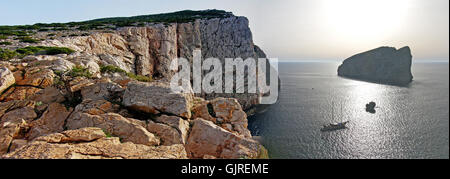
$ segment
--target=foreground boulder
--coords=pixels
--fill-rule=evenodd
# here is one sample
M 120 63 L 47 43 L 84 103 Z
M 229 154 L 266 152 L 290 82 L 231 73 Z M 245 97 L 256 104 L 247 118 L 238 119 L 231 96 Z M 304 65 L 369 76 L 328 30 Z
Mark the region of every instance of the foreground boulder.
M 186 142 L 189 130 L 189 122 L 181 118 L 174 116 L 170 116 L 165 115 L 158 117 L 155 122 L 153 121 L 148 121 L 147 128 L 148 131 L 157 135 L 161 140 L 161 144 L 164 145 L 185 144 Z
M 28 125 L 26 121 L 22 119 L 15 119 L 5 122 L 0 122 L 0 155 L 7 153 L 10 146 L 14 139 L 20 138 L 23 132 L 27 130 L 28 126 Z
M 31 129 L 29 133 L 26 135 L 28 135 L 28 139 L 33 139 L 39 136 L 40 136 L 57 132 L 62 132 L 64 129 L 64 125 L 66 121 L 66 120 L 70 114 L 72 109 L 67 109 L 64 105 L 57 103 L 53 103 L 49 105 L 47 109 L 40 118 L 36 120 L 31 122 Z
M 87 113 L 77 112 L 68 117 L 66 128 L 71 129 L 78 129 L 88 127 L 97 127 L 102 129 L 110 135 L 119 137 L 125 142 L 132 142 L 136 144 L 141 144 L 150 146 L 159 145 L 161 140 L 145 129 L 145 123 L 139 121 L 135 119 L 125 118 L 117 114 L 113 113 L 109 113 L 98 115 L 92 115 Z
M 409 84 L 413 79 L 411 72 L 412 58 L 411 51 L 409 47 L 404 47 L 398 50 L 394 48 L 390 47 L 381 47 L 376 49 L 353 56 L 345 60 L 342 65 L 338 69 L 338 75 L 344 77 L 373 82 L 385 84 L 399 85 L 403 86 Z
M 211 102 L 215 115 L 218 119 L 215 121 L 222 124 L 222 127 L 229 131 L 236 132 L 241 135 L 247 138 L 252 138 L 250 131 L 247 129 L 248 125 L 247 114 L 243 111 L 241 106 L 237 100 L 233 98 L 217 98 L 211 101 Z
M 259 143 L 251 139 L 246 138 L 239 136 L 227 131 L 211 122 L 201 119 L 197 119 L 193 121 L 193 126 L 190 133 L 186 147 L 187 154 L 191 158 L 229 158 L 233 159 L 240 158 L 258 158 L 260 146 Z
M 145 112 L 147 113 L 158 114 L 162 112 L 164 113 L 168 113 L 182 117 L 187 118 L 191 118 L 191 111 L 190 111 L 192 104 L 193 94 L 181 93 L 173 93 L 169 85 L 164 83 L 154 82 L 152 83 L 136 82 L 132 82 L 128 83 L 128 86 L 123 96 L 123 105 L 132 109 Z
M 201 118 L 205 120 L 210 121 L 228 131 L 234 134 L 242 136 L 246 138 L 252 138 L 251 133 L 248 129 L 248 122 L 246 113 L 243 110 L 237 99 L 231 98 L 224 98 L 220 97 L 210 101 L 202 100 L 204 99 L 195 98 L 193 107 L 192 111 L 193 115 L 193 118 Z
M 9 69 L 5 67 L 1 67 L 0 70 L 0 94 L 5 90 L 15 83 L 15 79 L 13 74 Z
M 186 158 L 186 153 L 184 147 L 179 145 L 151 147 L 146 145 L 134 144 L 129 142 L 125 143 L 121 143 L 119 138 L 115 137 L 109 137 L 99 128 L 84 128 L 76 130 L 71 130 L 40 137 L 20 148 L 3 156 L 2 158 L 21 159 L 182 159 Z

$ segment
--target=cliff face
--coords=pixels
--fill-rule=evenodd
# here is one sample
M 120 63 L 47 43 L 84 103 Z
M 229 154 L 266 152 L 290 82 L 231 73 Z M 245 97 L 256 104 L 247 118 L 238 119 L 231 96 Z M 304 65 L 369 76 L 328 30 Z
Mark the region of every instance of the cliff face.
M 265 56 L 264 52 L 253 44 L 252 34 L 246 17 L 227 17 L 229 18 L 198 19 L 193 22 L 185 23 L 159 24 L 150 25 L 145 27 L 124 27 L 110 33 L 97 33 L 84 37 L 79 37 L 61 38 L 53 40 L 48 40 L 41 43 L 42 45 L 47 46 L 69 47 L 80 53 L 80 55 L 91 55 L 96 56 L 101 60 L 97 62 L 104 65 L 113 65 L 121 68 L 128 72 L 132 72 L 139 75 L 150 76 L 156 79 L 167 81 L 173 76 L 174 72 L 169 69 L 171 62 L 178 57 L 182 57 L 187 59 L 192 62 L 193 58 L 193 50 L 198 49 L 202 49 L 202 59 L 213 57 L 221 59 L 223 62 L 227 58 L 241 58 L 245 59 L 249 57 L 257 58 Z M 217 97 L 230 97 L 237 98 L 245 110 L 258 103 L 258 98 L 259 94 L 196 94 L 197 96 L 209 99 L 213 99 Z
M 4 61 L 0 61 L 0 158 L 242 158 L 257 158 L 262 150 L 262 146 L 253 139 L 248 128 L 247 114 L 243 111 L 257 105 L 259 94 L 180 94 L 172 93 L 168 82 L 175 73 L 169 69 L 173 59 L 183 57 L 193 61 L 193 49 L 201 49 L 203 58 L 214 57 L 222 59 L 239 57 L 244 58 L 265 56 L 264 52 L 254 45 L 247 18 L 227 15 L 222 18 L 199 18 L 190 22 L 176 23 L 148 23 L 142 26 L 126 26 L 105 32 L 104 30 L 82 31 L 71 29 L 64 32 L 51 31 L 47 32 L 34 31 L 33 38 L 44 39 L 35 45 L 9 38 L 12 44 L 3 48 L 16 51 L 2 51 L 0 58 L 9 57 Z M 69 35 L 74 33 L 89 33 L 86 35 Z
M 411 51 L 409 47 L 404 47 L 398 50 L 394 48 L 388 47 L 381 47 L 376 49 L 353 56 L 345 60 L 342 65 L 338 69 L 338 75 L 340 76 L 373 82 L 386 84 L 399 85 L 403 86 L 408 84 L 412 81 L 413 77 L 411 73 L 412 58 Z

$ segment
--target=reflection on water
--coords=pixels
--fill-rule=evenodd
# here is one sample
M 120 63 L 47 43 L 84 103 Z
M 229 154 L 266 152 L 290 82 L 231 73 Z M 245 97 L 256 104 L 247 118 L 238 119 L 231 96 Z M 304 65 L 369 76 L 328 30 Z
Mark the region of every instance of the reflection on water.
M 271 157 L 276 158 L 449 158 L 449 153 L 448 82 L 448 64 L 414 64 L 413 72 L 416 79 L 410 87 L 400 87 L 369 83 L 336 77 L 337 63 L 283 63 L 279 66 L 282 85 L 279 103 L 272 106 L 270 110 L 264 114 L 251 117 L 249 123 L 253 134 L 262 136 L 264 145 L 269 149 Z M 325 124 L 350 120 L 347 130 L 322 133 L 319 128 Z M 372 101 L 377 103 L 376 113 L 372 114 L 365 111 L 365 105 Z M 334 122 L 332 118 L 332 112 L 334 108 Z

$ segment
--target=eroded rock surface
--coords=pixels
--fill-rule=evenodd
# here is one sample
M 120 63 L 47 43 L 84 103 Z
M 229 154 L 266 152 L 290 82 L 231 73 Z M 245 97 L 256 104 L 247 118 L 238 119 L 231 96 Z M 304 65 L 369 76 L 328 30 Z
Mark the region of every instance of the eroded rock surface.
M 193 121 L 193 126 L 190 133 L 186 147 L 187 152 L 189 157 L 198 158 L 203 158 L 209 156 L 213 156 L 219 158 L 256 158 L 258 155 L 259 147 L 259 143 L 251 139 L 244 138 L 227 131 L 211 122 L 201 119 L 197 119 Z
M 94 30 L 86 35 L 45 39 L 37 45 L 72 48 L 75 52 L 70 54 L 48 55 L 36 54 L 0 62 L 0 155 L 4 158 L 152 158 L 253 158 L 258 156 L 259 143 L 253 140 L 247 128 L 247 114 L 243 111 L 258 104 L 258 97 L 262 94 L 196 94 L 192 93 L 178 94 L 173 93 L 168 83 L 175 72 L 169 68 L 177 57 L 183 57 L 193 62 L 193 50 L 202 49 L 202 58 L 215 57 L 223 61 L 227 58 L 265 57 L 264 52 L 253 44 L 252 35 L 245 17 L 228 16 L 223 18 L 199 19 L 186 23 L 147 23 L 142 27 L 125 27 L 107 32 Z M 35 37 L 46 38 L 46 32 L 36 32 Z M 11 49 L 30 45 L 19 43 Z
M 156 119 L 156 122 L 152 121 L 148 121 L 147 128 L 148 131 L 153 133 L 157 135 L 161 140 L 162 145 L 184 144 L 185 144 L 188 136 L 189 128 L 189 122 L 181 118 L 174 116 L 170 116 L 164 115 Z
M 154 114 L 158 114 L 162 112 L 168 113 L 182 117 L 189 118 L 191 117 L 191 113 L 190 109 L 192 104 L 193 94 L 185 93 L 173 93 L 169 85 L 165 83 L 154 82 L 152 83 L 134 82 L 130 82 L 127 88 L 123 97 L 123 105 L 131 108 L 135 110 L 141 111 Z
M 5 67 L 1 67 L 0 70 L 0 94 L 8 88 L 15 83 L 15 79 L 13 74 L 9 69 Z
M 130 142 L 121 143 L 119 138 L 115 137 L 107 137 L 105 133 L 99 128 L 82 128 L 82 129 L 66 131 L 62 133 L 57 133 L 46 136 L 40 137 L 28 144 L 2 157 L 4 158 L 37 159 L 168 159 L 175 158 L 180 159 L 187 158 L 185 150 L 182 145 L 163 146 L 153 147 L 138 144 L 134 144 Z
M 101 128 L 113 136 L 119 137 L 125 142 L 132 142 L 136 144 L 141 144 L 150 146 L 159 145 L 160 143 L 160 139 L 145 129 L 145 123 L 139 121 L 135 119 L 125 118 L 117 114 L 113 113 L 109 113 L 98 115 L 93 115 L 86 113 L 76 112 L 68 119 L 66 127 L 69 129 L 76 129 L 88 127 L 96 127 Z

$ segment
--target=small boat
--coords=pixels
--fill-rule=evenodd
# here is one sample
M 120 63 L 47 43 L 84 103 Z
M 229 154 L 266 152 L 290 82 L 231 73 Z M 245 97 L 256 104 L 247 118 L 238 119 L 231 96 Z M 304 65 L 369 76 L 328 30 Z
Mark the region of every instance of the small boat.
M 345 126 L 350 122 L 348 121 L 344 122 L 336 123 L 332 123 L 327 125 L 323 125 L 321 129 L 322 132 L 332 131 L 344 129 L 348 128 Z M 332 107 L 332 120 L 334 120 L 334 107 Z M 341 105 L 341 116 L 342 114 L 342 103 Z M 334 106 L 334 101 L 333 104 L 332 106 Z M 341 117 L 342 119 L 342 116 Z
M 325 125 L 321 128 L 321 131 L 325 132 L 326 131 L 331 131 L 344 129 L 348 128 L 346 126 L 349 122 L 350 121 L 345 121 L 347 122 L 336 123 Z

